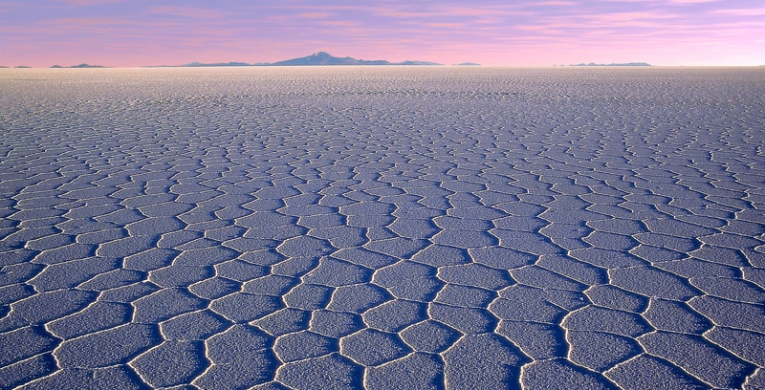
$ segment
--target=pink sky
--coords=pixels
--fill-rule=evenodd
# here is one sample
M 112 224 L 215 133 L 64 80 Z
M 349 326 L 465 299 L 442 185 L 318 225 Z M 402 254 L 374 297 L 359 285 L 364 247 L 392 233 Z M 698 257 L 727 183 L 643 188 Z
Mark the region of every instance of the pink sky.
M 345 0 L 218 1 L 82 0 L 0 0 L 0 65 L 47 67 L 56 64 L 67 66 L 85 63 L 119 67 L 129 67 L 197 62 L 273 62 L 307 55 L 322 50 L 337 56 L 395 61 L 420 60 L 451 64 L 470 61 L 485 65 L 540 66 L 581 63 L 646 62 L 656 65 L 716 66 L 765 65 L 765 4 L 760 0 L 699 0 L 495 1 L 491 0 L 457 1 L 419 1 L 383 0 L 365 3 Z

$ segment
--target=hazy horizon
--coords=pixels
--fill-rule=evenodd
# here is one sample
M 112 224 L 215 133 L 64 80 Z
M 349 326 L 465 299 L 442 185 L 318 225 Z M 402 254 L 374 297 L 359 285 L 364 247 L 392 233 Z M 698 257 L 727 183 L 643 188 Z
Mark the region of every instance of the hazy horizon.
M 297 67 L 320 68 L 339 68 L 343 67 L 362 68 L 391 67 L 413 67 L 420 68 L 427 67 L 484 68 L 531 69 L 537 68 L 541 69 L 550 68 L 568 68 L 572 69 L 583 68 L 589 69 L 594 68 L 612 69 L 617 68 L 640 68 L 645 69 L 656 68 L 669 69 L 676 68 L 701 69 L 728 68 L 732 69 L 739 68 L 765 68 L 765 65 L 656 65 L 652 64 L 644 65 L 630 65 L 626 63 L 597 63 L 593 65 L 589 63 L 537 65 L 486 65 L 469 61 L 462 64 L 405 64 L 395 63 L 375 65 L 360 64 L 338 65 L 274 65 L 270 63 L 250 63 L 246 65 L 227 65 L 227 63 L 236 63 L 242 61 L 217 61 L 206 63 L 201 63 L 197 60 L 190 63 L 182 64 L 163 64 L 128 66 L 110 66 L 89 63 L 67 64 L 63 65 L 59 63 L 48 66 L 8 65 L 0 64 L 0 69 L 25 69 L 46 70 L 50 69 L 59 70 L 71 69 L 75 70 L 88 69 L 162 69 L 175 68 L 184 69 L 207 68 L 219 69 L 264 68 L 290 68 Z M 198 65 L 190 65 L 195 62 Z M 375 60 L 386 60 L 381 58 Z

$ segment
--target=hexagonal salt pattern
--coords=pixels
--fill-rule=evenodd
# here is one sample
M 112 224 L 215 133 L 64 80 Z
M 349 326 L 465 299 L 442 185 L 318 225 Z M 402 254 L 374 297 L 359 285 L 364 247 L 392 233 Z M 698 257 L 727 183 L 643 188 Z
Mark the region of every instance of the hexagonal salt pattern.
M 0 70 L 0 388 L 197 388 L 201 389 L 488 388 L 765 388 L 765 71 L 761 69 L 643 69 L 345 68 L 306 68 L 90 70 Z

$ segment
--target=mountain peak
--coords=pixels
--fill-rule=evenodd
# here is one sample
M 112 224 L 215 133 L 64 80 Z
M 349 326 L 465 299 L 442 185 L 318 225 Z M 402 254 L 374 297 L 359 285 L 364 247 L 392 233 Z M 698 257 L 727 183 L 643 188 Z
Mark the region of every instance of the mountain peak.
M 319 51 L 319 52 L 303 57 L 272 63 L 271 66 L 311 66 L 334 65 L 441 65 L 433 62 L 417 61 L 406 61 L 399 63 L 392 63 L 386 60 L 363 60 L 350 57 L 336 57 L 324 51 Z
M 336 57 L 325 51 L 320 51 L 307 56 L 271 63 L 263 63 L 251 64 L 239 62 L 219 63 L 204 63 L 194 62 L 179 66 L 184 67 L 205 67 L 228 66 L 320 66 L 353 65 L 442 65 L 437 63 L 424 61 L 405 61 L 396 63 L 392 63 L 386 60 L 363 60 L 350 57 Z

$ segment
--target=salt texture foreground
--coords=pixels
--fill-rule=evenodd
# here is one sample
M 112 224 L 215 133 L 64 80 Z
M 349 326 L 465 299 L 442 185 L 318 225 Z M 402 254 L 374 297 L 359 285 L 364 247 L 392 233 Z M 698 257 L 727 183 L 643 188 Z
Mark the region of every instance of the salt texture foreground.
M 384 389 L 765 388 L 765 69 L 533 69 L 372 67 L 368 68 L 300 68 L 89 70 L 0 70 L 0 368 L 1 388 L 201 388 Z

